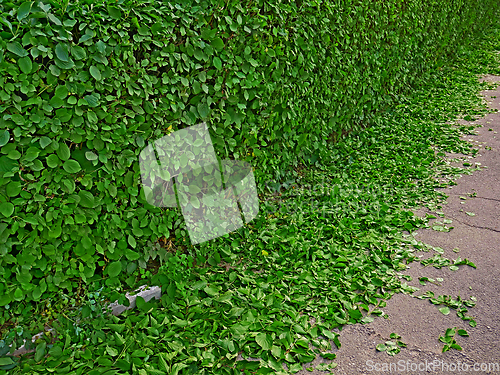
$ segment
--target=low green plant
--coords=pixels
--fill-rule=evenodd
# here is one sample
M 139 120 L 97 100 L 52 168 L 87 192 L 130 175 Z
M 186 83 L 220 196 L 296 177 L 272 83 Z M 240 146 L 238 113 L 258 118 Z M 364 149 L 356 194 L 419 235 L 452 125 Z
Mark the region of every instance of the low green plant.
M 466 330 L 460 329 L 457 330 L 457 326 L 453 328 L 449 328 L 446 330 L 444 335 L 439 337 L 439 340 L 445 344 L 443 347 L 442 351 L 443 353 L 451 349 L 455 349 L 461 351 L 462 347 L 458 344 L 456 340 L 456 335 L 458 334 L 460 336 L 468 337 L 469 335 Z
M 475 327 L 477 324 L 473 316 L 467 315 L 469 308 L 475 307 L 477 299 L 472 295 L 469 300 L 464 300 L 459 296 L 455 299 L 448 295 L 439 295 L 437 298 L 432 291 L 426 291 L 425 293 L 415 297 L 421 299 L 428 299 L 433 304 L 438 306 L 445 305 L 438 310 L 443 314 L 447 316 L 450 312 L 450 308 L 455 309 L 457 316 L 463 320 L 468 321 L 471 327 Z
M 401 339 L 401 336 L 396 333 L 390 333 L 390 339 L 392 339 L 384 342 L 386 343 L 381 343 L 376 346 L 377 351 L 385 352 L 390 356 L 394 356 L 400 352 L 402 347 L 403 348 L 407 346 L 407 344 L 397 339 Z M 396 342 L 390 340 L 397 340 Z
M 258 218 L 231 234 L 191 247 L 179 222 L 165 212 L 165 226 L 176 235 L 174 245 L 163 252 L 155 248 L 160 267 L 151 256 L 141 279 L 141 267 L 130 267 L 133 244 L 142 249 L 134 237 L 150 228 L 149 214 L 141 210 L 129 211 L 123 203 L 135 195 L 134 173 L 125 172 L 104 190 L 120 183 L 115 200 L 96 202 L 121 214 L 117 217 L 96 219 L 89 213 L 87 225 L 93 219 L 96 226 L 127 227 L 133 235 L 125 235 L 102 254 L 95 250 L 104 273 L 83 282 L 71 281 L 73 291 L 66 308 L 59 307 L 53 291 L 33 304 L 22 301 L 5 305 L 1 311 L 3 320 L 13 324 L 3 328 L 0 344 L 0 374 L 70 372 L 93 375 L 109 372 L 140 374 L 167 373 L 234 374 L 243 372 L 282 373 L 300 371 L 319 355 L 330 362 L 335 357 L 330 345 L 341 346 L 341 336 L 336 330 L 347 324 L 370 321 L 394 293 L 414 291 L 401 281 L 399 273 L 416 260 L 414 242 L 403 234 L 426 226 L 429 219 L 415 217 L 409 209 L 425 205 L 438 213 L 445 196 L 435 189 L 451 185 L 456 177 L 470 167 L 451 168 L 444 158 L 446 151 L 475 155 L 475 147 L 459 137 L 474 129 L 474 124 L 465 126 L 453 125 L 452 120 L 462 115 L 479 116 L 488 112 L 476 93 L 486 85 L 478 84 L 476 74 L 498 71 L 498 31 L 492 30 L 484 44 L 464 45 L 449 64 L 429 71 L 429 79 L 412 88 L 411 96 L 398 97 L 398 104 L 385 108 L 371 128 L 352 132 L 336 143 L 325 146 L 325 152 L 316 154 L 312 167 L 297 163 L 297 176 L 285 187 L 269 172 L 270 184 L 277 191 L 266 191 L 261 183 L 261 208 Z M 161 285 L 162 295 L 160 301 L 137 298 L 137 308 L 116 317 L 99 312 L 96 304 L 114 301 L 125 304 L 124 287 L 116 280 L 121 271 L 129 289 L 140 284 Z M 46 335 L 34 344 L 35 353 L 18 358 L 6 358 L 7 351 L 17 349 L 24 339 L 40 331 L 41 320 L 32 315 L 48 303 L 55 307 L 49 323 L 56 329 L 52 338 Z M 228 23 L 223 41 L 237 44 L 236 36 L 229 42 L 231 26 L 224 15 L 238 5 L 225 4 L 213 17 Z M 263 154 L 273 155 L 281 141 L 266 149 L 266 145 L 252 146 Z M 99 188 L 99 180 L 82 177 L 78 184 Z M 257 10 L 254 16 L 272 24 L 270 14 Z M 147 19 L 138 17 L 137 37 L 152 37 L 138 32 Z M 281 162 L 275 156 L 261 177 Z M 262 138 L 279 125 L 279 121 L 268 128 L 262 126 Z M 93 14 L 116 12 L 95 5 Z M 62 255 L 48 247 L 55 260 L 54 268 Z M 189 87 L 178 81 L 171 84 L 183 91 Z M 236 24 L 231 17 L 233 28 L 242 29 L 235 10 Z M 128 156 L 125 148 L 118 158 L 125 163 Z M 312 105 L 301 112 L 313 113 L 317 108 Z M 216 81 L 218 59 L 211 79 Z M 120 258 L 122 251 L 126 253 L 123 265 Z M 131 124 L 143 121 L 130 117 Z M 0 226 L 2 241 L 7 238 Z M 150 211 L 154 217 L 163 211 Z M 229 124 L 223 128 L 235 132 Z M 127 19 L 135 17 L 132 11 Z

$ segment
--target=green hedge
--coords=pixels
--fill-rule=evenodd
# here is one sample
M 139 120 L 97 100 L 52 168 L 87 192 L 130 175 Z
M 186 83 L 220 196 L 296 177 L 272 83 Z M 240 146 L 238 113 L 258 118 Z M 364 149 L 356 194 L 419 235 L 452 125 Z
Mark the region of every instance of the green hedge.
M 15 301 L 39 300 L 50 296 L 59 288 L 74 291 L 79 284 L 104 277 L 108 286 L 120 279 L 132 286 L 136 266 L 145 267 L 148 257 L 146 250 L 160 237 L 187 237 L 178 211 L 159 209 L 146 204 L 141 187 L 138 155 L 147 144 L 172 131 L 207 121 L 218 157 L 243 159 L 253 164 L 259 188 L 267 180 L 281 181 L 292 176 L 295 165 L 317 161 L 328 149 L 328 144 L 346 131 L 356 131 L 377 123 L 377 118 L 430 71 L 448 62 L 456 48 L 471 41 L 498 16 L 498 0 L 456 0 L 268 1 L 259 0 L 113 1 L 17 1 L 0 3 L 0 113 L 0 307 Z

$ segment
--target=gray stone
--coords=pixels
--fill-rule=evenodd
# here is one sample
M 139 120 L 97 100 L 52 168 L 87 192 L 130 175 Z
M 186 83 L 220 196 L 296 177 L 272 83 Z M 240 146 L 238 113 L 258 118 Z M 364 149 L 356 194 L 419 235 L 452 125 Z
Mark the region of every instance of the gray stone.
M 150 301 L 152 298 L 159 299 L 161 298 L 161 287 L 157 286 L 150 287 L 142 286 L 131 293 L 126 293 L 126 296 L 130 303 L 128 307 L 115 302 L 107 306 L 107 309 L 111 309 L 111 313 L 116 316 L 127 310 L 132 309 L 136 307 L 136 300 L 138 296 L 142 297 L 146 302 Z M 30 350 L 26 349 L 25 345 L 23 345 L 15 351 L 12 355 L 15 356 L 20 356 L 27 353 L 36 351 L 34 349 Z M 32 337 L 32 342 L 34 342 L 38 339 L 43 336 L 44 332 L 40 332 Z M 46 330 L 45 332 L 49 332 L 54 329 L 45 326 Z M 24 344 L 26 345 L 26 340 L 24 340 Z

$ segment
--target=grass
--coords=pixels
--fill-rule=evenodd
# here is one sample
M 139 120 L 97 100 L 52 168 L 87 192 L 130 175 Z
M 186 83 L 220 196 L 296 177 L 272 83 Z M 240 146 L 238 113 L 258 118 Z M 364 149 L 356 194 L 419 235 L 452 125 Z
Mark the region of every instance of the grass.
M 25 355 L 21 360 L 4 357 L 9 342 L 20 342 L 27 333 L 14 321 L 0 341 L 0 374 L 32 373 L 111 374 L 241 374 L 282 374 L 303 371 L 318 355 L 324 359 L 320 370 L 334 369 L 335 347 L 341 346 L 341 327 L 346 324 L 371 322 L 376 316 L 383 316 L 384 302 L 395 293 L 411 293 L 415 290 L 407 285 L 399 274 L 410 262 L 418 261 L 417 250 L 404 234 L 426 225 L 429 219 L 416 217 L 409 209 L 425 205 L 437 212 L 445 196 L 435 189 L 453 184 L 458 174 L 471 171 L 474 167 L 454 168 L 444 161 L 445 151 L 473 156 L 478 151 L 459 136 L 472 132 L 476 125 L 458 126 L 451 123 L 457 116 L 474 118 L 487 112 L 477 94 L 486 85 L 477 83 L 477 73 L 499 73 L 497 55 L 493 52 L 500 44 L 497 30 L 493 30 L 479 49 L 463 48 L 453 66 L 437 70 L 371 127 L 358 134 L 350 134 L 324 154 L 314 167 L 301 168 L 296 180 L 283 185 L 280 191 L 262 191 L 260 213 L 252 223 L 229 235 L 180 251 L 168 253 L 166 261 L 152 273 L 144 273 L 143 282 L 162 286 L 162 300 L 146 302 L 138 298 L 137 308 L 116 317 L 100 313 L 103 301 L 114 297 L 109 290 L 87 290 L 80 302 L 63 295 L 49 315 L 47 305 L 37 310 L 45 315 L 31 321 L 30 331 L 51 322 L 57 333 L 36 341 L 36 353 Z

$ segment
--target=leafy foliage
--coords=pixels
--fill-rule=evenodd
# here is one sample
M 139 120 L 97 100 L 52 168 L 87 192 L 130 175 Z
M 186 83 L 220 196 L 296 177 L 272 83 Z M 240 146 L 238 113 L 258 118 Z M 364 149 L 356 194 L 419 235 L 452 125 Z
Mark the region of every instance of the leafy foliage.
M 445 305 L 438 310 L 445 315 L 448 315 L 450 312 L 450 308 L 455 309 L 458 317 L 465 321 L 469 321 L 469 325 L 473 327 L 477 326 L 474 317 L 465 314 L 468 313 L 468 308 L 474 307 L 476 304 L 476 298 L 472 296 L 469 300 L 463 300 L 459 295 L 456 300 L 450 296 L 441 295 L 435 298 L 433 291 L 426 291 L 425 293 L 419 296 L 416 296 L 416 298 L 423 299 L 429 299 L 430 302 L 435 305 Z
M 475 155 L 475 150 L 459 137 L 475 127 L 444 124 L 464 112 L 472 116 L 484 113 L 475 95 L 479 88 L 474 75 L 496 58 L 467 44 L 497 17 L 495 2 L 372 1 L 353 4 L 213 1 L 157 2 L 17 1 L 0 4 L 0 88 L 0 286 L 1 324 L 10 319 L 11 329 L 0 340 L 0 371 L 102 373 L 109 370 L 145 374 L 169 373 L 297 372 L 319 353 L 324 359 L 333 360 L 332 345 L 340 346 L 339 336 L 330 330 L 348 323 L 369 322 L 394 292 L 411 290 L 400 282 L 398 272 L 414 259 L 413 242 L 400 235 L 426 224 L 405 209 L 422 204 L 439 209 L 438 177 L 452 177 L 465 169 L 452 169 L 442 160 L 445 150 Z M 186 243 L 182 219 L 176 210 L 163 210 L 148 205 L 139 184 L 138 154 L 149 141 L 203 120 L 208 123 L 218 156 L 254 161 L 264 209 L 251 225 L 195 248 Z M 125 302 L 120 290 L 143 282 L 162 286 L 163 298 L 158 302 L 136 301 L 140 313 L 128 311 L 118 318 L 103 315 L 95 305 L 107 301 Z M 56 326 L 56 338 L 48 335 L 37 342 L 35 355 L 20 361 L 3 356 L 46 325 Z M 161 262 L 154 272 L 143 272 L 156 257 Z M 100 291 L 99 301 L 81 297 Z M 487 49 L 494 50 L 499 40 L 493 38 Z M 267 192 L 263 185 L 272 181 L 278 182 Z M 343 142 L 330 143 L 351 130 Z M 158 248 L 160 238 L 168 249 Z
M 381 343 L 376 346 L 377 351 L 385 352 L 390 356 L 394 356 L 400 352 L 402 347 L 404 347 L 403 348 L 407 346 L 407 344 L 399 340 L 395 342 L 390 340 L 396 340 L 401 338 L 401 336 L 395 333 L 390 333 L 390 339 L 392 339 L 384 342 L 386 343 Z
M 439 339 L 442 342 L 446 344 L 443 347 L 442 352 L 445 352 L 451 349 L 455 349 L 461 351 L 462 347 L 456 342 L 456 337 L 457 333 L 460 336 L 468 337 L 469 335 L 466 330 L 460 329 L 457 330 L 457 326 L 453 328 L 448 328 L 445 333 L 444 336 L 440 336 Z

